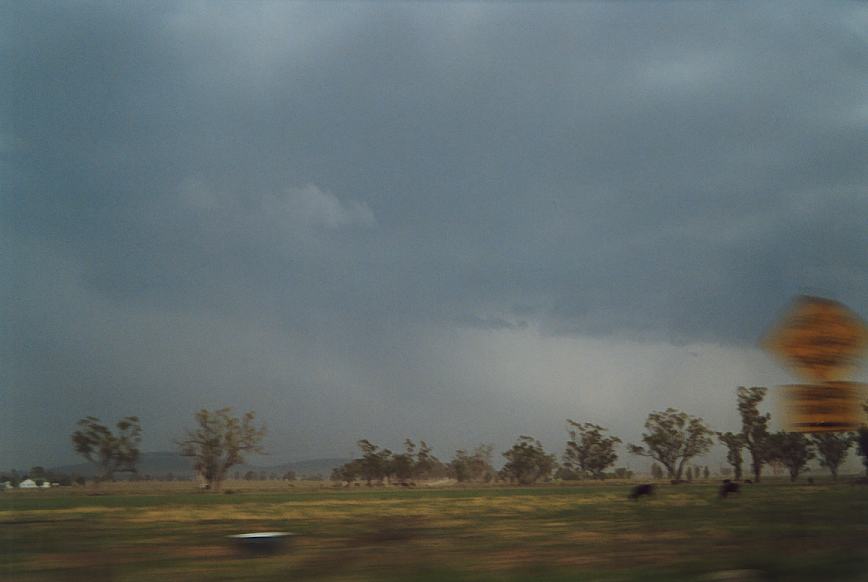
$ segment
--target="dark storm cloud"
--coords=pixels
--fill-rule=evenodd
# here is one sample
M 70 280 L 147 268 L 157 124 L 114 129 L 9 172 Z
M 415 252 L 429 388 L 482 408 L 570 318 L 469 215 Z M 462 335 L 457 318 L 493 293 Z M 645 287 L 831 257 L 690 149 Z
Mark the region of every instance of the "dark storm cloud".
M 208 401 L 267 406 L 289 390 L 303 415 L 293 440 L 330 421 L 347 423 L 362 409 L 368 424 L 434 422 L 464 397 L 467 414 L 489 410 L 492 401 L 460 392 L 461 378 L 446 375 L 426 334 L 441 327 L 511 333 L 534 325 L 546 335 L 605 338 L 614 333 L 679 342 L 753 343 L 791 293 L 806 291 L 835 296 L 865 314 L 868 177 L 866 9 L 860 5 L 689 3 L 466 4 L 292 3 L 75 4 L 9 3 L 3 8 L 2 222 L 8 280 L 4 290 L 6 384 L 20 413 L 10 420 L 20 434 L 102 406 L 110 399 L 120 415 L 142 390 L 153 390 L 173 410 L 206 404 L 190 384 L 216 386 Z M 263 386 L 246 397 L 234 396 L 236 384 Z M 409 405 L 423 402 L 430 413 L 407 414 Z M 352 442 L 356 427 L 328 442 Z M 162 428 L 173 430 L 178 418 L 169 414 Z

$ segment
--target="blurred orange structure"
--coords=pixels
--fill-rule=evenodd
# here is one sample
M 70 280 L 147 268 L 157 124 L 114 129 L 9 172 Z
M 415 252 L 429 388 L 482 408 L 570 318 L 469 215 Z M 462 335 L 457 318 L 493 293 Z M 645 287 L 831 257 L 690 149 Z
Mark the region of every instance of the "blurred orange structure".
M 865 385 L 851 382 L 829 382 L 824 384 L 808 385 L 789 385 L 780 387 L 782 391 L 782 414 L 786 430 L 793 432 L 826 432 L 855 431 L 862 422 L 859 405 L 860 393 L 864 393 Z
M 824 382 L 841 379 L 856 367 L 868 344 L 868 329 L 858 315 L 837 301 L 811 296 L 799 296 L 782 320 L 763 340 L 763 347 L 782 359 L 807 380 L 814 382 Z
M 778 324 L 761 343 L 766 349 L 784 361 L 811 384 L 782 386 L 782 409 L 786 430 L 793 432 L 831 432 L 855 430 L 861 422 L 858 404 L 864 385 L 843 381 L 843 377 L 856 368 L 868 344 L 868 329 L 858 315 L 837 301 L 813 296 L 799 296 Z

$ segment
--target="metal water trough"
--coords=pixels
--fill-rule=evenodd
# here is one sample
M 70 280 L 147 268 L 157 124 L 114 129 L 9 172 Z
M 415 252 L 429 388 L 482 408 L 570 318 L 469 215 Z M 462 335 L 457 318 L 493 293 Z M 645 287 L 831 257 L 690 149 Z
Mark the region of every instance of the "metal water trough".
M 274 553 L 284 548 L 296 534 L 289 532 L 254 532 L 227 536 L 238 548 L 248 553 L 257 554 Z

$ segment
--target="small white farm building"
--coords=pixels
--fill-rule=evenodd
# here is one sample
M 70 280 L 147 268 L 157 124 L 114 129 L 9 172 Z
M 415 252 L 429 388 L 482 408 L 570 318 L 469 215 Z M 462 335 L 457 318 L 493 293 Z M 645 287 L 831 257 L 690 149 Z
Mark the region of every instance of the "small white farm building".
M 43 482 L 41 486 L 36 483 L 33 479 L 27 479 L 24 480 L 19 483 L 18 487 L 22 489 L 48 488 L 51 488 L 51 483 L 47 480 Z

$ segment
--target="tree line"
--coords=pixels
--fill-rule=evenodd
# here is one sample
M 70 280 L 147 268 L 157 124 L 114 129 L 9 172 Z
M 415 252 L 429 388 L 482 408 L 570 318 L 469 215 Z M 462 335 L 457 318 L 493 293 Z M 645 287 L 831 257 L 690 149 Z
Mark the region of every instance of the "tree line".
M 855 433 L 817 433 L 810 435 L 781 431 L 773 433 L 768 429 L 772 415 L 760 413 L 759 408 L 767 393 L 766 387 L 738 387 L 737 404 L 742 429 L 737 432 L 713 432 L 703 419 L 672 408 L 651 412 L 646 420 L 640 444 L 627 443 L 628 453 L 652 459 L 652 476 L 680 481 L 709 476 L 708 468 L 690 467 L 690 461 L 709 452 L 716 439 L 724 446 L 736 480 L 742 479 L 746 455 L 754 481 L 760 481 L 764 465 L 785 466 L 794 482 L 806 469 L 808 461 L 815 458 L 836 478 L 850 448 L 855 444 L 868 472 L 868 425 L 863 425 Z M 521 435 L 509 450 L 502 453 L 505 463 L 499 471 L 493 467 L 494 446 L 483 444 L 471 450 L 457 450 L 449 462 L 439 460 L 425 441 L 404 440 L 404 451 L 394 452 L 364 439 L 357 441 L 361 456 L 333 470 L 331 477 L 335 482 L 377 484 L 385 482 L 407 484 L 420 480 L 450 478 L 460 482 L 503 482 L 529 484 L 554 477 L 564 479 L 600 479 L 610 476 L 630 478 L 626 468 L 606 473 L 616 463 L 621 439 L 608 433 L 608 429 L 597 424 L 567 420 L 568 439 L 560 461 L 531 436 Z M 218 489 L 232 467 L 244 463 L 246 455 L 264 452 L 265 427 L 257 422 L 253 411 L 236 417 L 230 407 L 212 411 L 202 409 L 194 415 L 195 426 L 175 441 L 181 455 L 193 459 L 194 468 L 209 489 Z M 142 432 L 138 417 L 130 416 L 117 421 L 114 431 L 94 417 L 82 418 L 71 438 L 75 451 L 99 467 L 99 480 L 109 480 L 118 472 L 135 472 Z M 862 406 L 868 415 L 868 401 Z
M 818 458 L 820 465 L 828 469 L 833 479 L 837 479 L 839 469 L 845 460 L 849 449 L 855 444 L 857 452 L 862 457 L 868 475 L 868 427 L 864 424 L 855 432 L 825 432 L 809 434 L 781 431 L 772 434 L 769 430 L 771 414 L 760 414 L 758 407 L 768 393 L 766 387 L 739 387 L 737 392 L 738 408 L 742 421 L 742 430 L 737 433 L 730 432 L 718 433 L 718 440 L 727 448 L 727 461 L 732 465 L 736 481 L 742 478 L 745 451 L 749 456 L 749 466 L 755 483 L 760 481 L 763 468 L 766 464 L 777 464 L 786 468 L 789 473 L 791 481 L 795 481 L 807 468 L 808 461 Z M 868 400 L 861 407 L 868 416 Z

